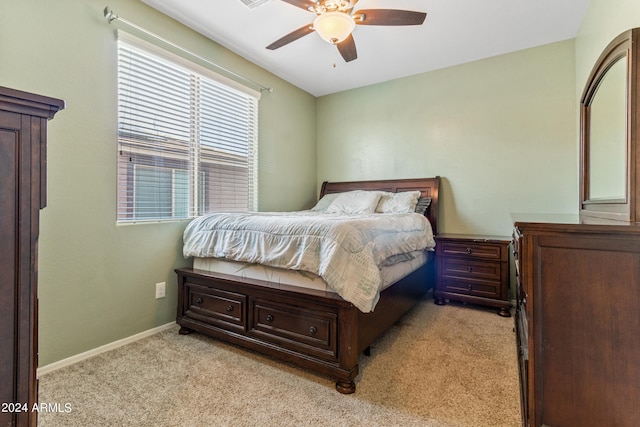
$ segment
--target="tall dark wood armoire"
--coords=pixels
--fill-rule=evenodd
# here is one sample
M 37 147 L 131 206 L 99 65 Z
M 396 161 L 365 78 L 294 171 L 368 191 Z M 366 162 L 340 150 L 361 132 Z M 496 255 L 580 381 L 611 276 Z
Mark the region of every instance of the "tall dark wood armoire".
M 0 426 L 20 426 L 35 425 L 37 413 L 31 410 L 37 401 L 37 286 L 39 219 L 39 210 L 46 206 L 46 173 L 47 121 L 65 106 L 64 101 L 6 88 L 0 86 L 0 347 L 0 401 L 3 405 L 0 415 Z

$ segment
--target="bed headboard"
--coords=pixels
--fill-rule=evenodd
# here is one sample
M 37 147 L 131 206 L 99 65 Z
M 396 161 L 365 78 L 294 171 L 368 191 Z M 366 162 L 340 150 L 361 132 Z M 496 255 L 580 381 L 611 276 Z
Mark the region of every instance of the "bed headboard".
M 438 200 L 439 194 L 440 176 L 429 178 L 404 179 L 388 180 L 362 181 L 338 182 L 323 182 L 321 189 L 320 198 L 326 194 L 356 190 L 373 190 L 393 192 L 413 191 L 417 190 L 421 191 L 421 197 L 431 197 L 432 201 L 425 214 L 431 223 L 434 235 L 438 233 L 438 219 L 439 205 Z

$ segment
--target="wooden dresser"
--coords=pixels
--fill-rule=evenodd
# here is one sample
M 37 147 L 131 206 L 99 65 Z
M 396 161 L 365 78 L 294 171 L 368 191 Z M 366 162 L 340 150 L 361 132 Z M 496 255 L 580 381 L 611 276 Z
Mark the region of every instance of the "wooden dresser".
M 520 216 L 514 217 L 513 245 L 517 280 L 517 297 L 516 324 L 520 366 L 523 426 L 571 427 L 638 426 L 640 421 L 640 225 L 581 224 L 577 216 Z
M 510 312 L 511 306 L 509 299 L 509 249 L 510 239 L 505 237 L 453 234 L 439 234 L 436 238 L 437 278 L 434 294 L 434 302 L 439 305 L 445 304 L 445 300 L 448 299 L 489 306 L 498 308 L 498 314 L 505 317 L 511 316 Z
M 63 101 L 0 87 L 0 236 L 0 319 L 0 402 L 2 406 L 0 413 L 0 426 L 20 426 L 35 425 L 37 412 L 31 411 L 37 400 L 37 247 L 39 231 L 39 210 L 46 205 L 46 162 L 47 120 L 64 107 Z

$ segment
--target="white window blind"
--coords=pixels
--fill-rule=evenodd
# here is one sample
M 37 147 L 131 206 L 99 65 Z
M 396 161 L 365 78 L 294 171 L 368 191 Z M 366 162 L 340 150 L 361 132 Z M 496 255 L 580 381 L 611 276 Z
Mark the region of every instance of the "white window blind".
M 158 54 L 157 47 L 151 52 L 130 41 L 120 38 L 118 45 L 118 222 L 124 222 L 188 218 L 215 211 L 248 211 L 257 209 L 257 125 L 258 99 L 250 94 L 220 82 L 212 72 L 209 76 L 194 64 L 189 64 L 183 59 L 174 61 L 170 54 Z

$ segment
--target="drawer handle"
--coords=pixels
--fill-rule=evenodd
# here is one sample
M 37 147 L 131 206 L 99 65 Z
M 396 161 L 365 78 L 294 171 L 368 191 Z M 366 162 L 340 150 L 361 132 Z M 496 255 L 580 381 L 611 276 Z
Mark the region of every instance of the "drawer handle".
M 227 306 L 226 311 L 229 312 L 233 312 L 234 308 L 232 305 L 228 305 L 230 306 Z
M 313 336 L 315 336 L 317 332 L 317 328 L 315 326 L 311 326 L 309 329 L 309 334 Z
M 467 286 L 468 291 L 471 291 L 472 290 L 472 286 L 473 285 L 469 284 Z
M 273 315 L 269 314 L 266 317 L 266 321 L 270 323 L 273 322 L 274 318 Z
M 468 254 L 472 254 L 473 251 L 472 248 L 468 247 L 466 249 L 466 253 Z
M 471 266 L 467 266 L 467 270 L 470 274 L 473 270 Z
M 198 297 L 196 300 L 196 304 L 200 305 L 201 304 L 203 303 L 203 299 L 202 297 Z

